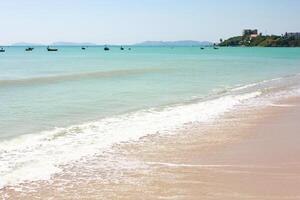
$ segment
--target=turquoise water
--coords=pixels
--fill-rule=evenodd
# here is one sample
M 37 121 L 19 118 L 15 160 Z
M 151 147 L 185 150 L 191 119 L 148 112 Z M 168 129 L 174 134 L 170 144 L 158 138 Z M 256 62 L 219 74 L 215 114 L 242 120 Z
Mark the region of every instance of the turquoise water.
M 112 47 L 110 52 L 103 51 L 102 47 L 90 47 L 84 51 L 77 47 L 59 47 L 59 52 L 47 52 L 45 47 L 37 47 L 31 52 L 25 52 L 23 47 L 7 47 L 5 53 L 0 53 L 0 138 L 4 138 L 46 130 L 50 130 L 56 127 L 63 127 L 138 110 L 184 102 L 207 96 L 215 92 L 240 85 L 293 74 L 300 72 L 300 48 L 223 48 L 216 50 L 209 48 L 201 50 L 197 47 L 134 47 L 130 50 L 120 51 L 118 47 Z
M 103 47 L 89 47 L 84 51 L 79 47 L 59 47 L 59 52 L 47 52 L 45 47 L 37 47 L 31 52 L 25 52 L 23 47 L 7 47 L 5 53 L 0 53 L 0 189 L 6 186 L 12 186 L 33 181 L 48 180 L 55 174 L 64 172 L 67 166 L 80 166 L 80 161 L 89 160 L 97 160 L 97 156 L 102 155 L 114 145 L 131 141 L 136 141 L 145 136 L 155 134 L 174 134 L 188 124 L 209 122 L 222 116 L 227 112 L 238 110 L 239 106 L 248 105 L 268 105 L 272 99 L 296 94 L 300 96 L 300 48 L 221 48 L 217 50 L 210 48 L 201 51 L 199 47 L 132 47 L 132 50 L 120 51 L 119 47 L 113 47 L 107 52 L 103 51 Z M 94 162 L 82 162 L 84 166 L 95 165 Z M 110 158 L 105 158 L 108 163 Z

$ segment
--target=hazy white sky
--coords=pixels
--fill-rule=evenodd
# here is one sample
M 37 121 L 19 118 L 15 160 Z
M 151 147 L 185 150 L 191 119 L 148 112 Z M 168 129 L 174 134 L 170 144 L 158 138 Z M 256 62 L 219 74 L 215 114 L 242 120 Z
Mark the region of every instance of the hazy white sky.
M 280 34 L 286 32 L 300 32 L 300 0 L 0 0 L 0 11 L 1 15 L 0 26 L 0 44 L 9 44 L 17 42 L 49 43 L 57 41 L 78 42 L 91 42 L 101 44 L 105 43 L 114 44 L 130 44 L 147 40 L 200 40 L 217 41 L 221 38 L 226 38 L 233 35 L 239 35 L 244 28 L 258 28 L 261 32 L 271 34 Z

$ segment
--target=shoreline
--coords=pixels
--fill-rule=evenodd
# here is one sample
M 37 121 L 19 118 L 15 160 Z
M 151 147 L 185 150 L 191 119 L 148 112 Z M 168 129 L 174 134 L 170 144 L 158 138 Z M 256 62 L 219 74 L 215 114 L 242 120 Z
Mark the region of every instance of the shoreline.
M 292 97 L 274 103 L 262 109 L 244 109 L 240 111 L 226 114 L 225 118 L 217 123 L 192 125 L 176 135 L 162 136 L 148 136 L 141 139 L 137 142 L 115 145 L 112 152 L 106 152 L 108 156 L 98 157 L 95 168 L 74 166 L 64 175 L 54 176 L 50 182 L 33 182 L 23 186 L 34 186 L 32 190 L 16 191 L 9 188 L 0 191 L 0 195 L 8 195 L 7 199 L 32 199 L 36 198 L 75 199 L 74 194 L 80 199 L 172 199 L 277 199 L 300 199 L 300 161 L 297 157 L 300 153 L 300 148 L 297 143 L 300 137 L 297 133 L 300 127 L 297 122 L 300 117 L 300 97 Z M 108 157 L 112 160 L 106 163 Z M 92 173 L 95 177 L 86 177 L 91 175 Z
M 300 149 L 298 143 L 300 136 L 297 132 L 300 128 L 298 121 L 300 117 L 300 97 L 291 97 L 280 101 L 261 109 L 245 109 L 239 112 L 229 113 L 218 125 L 214 124 L 205 128 L 197 125 L 186 130 L 183 135 L 171 136 L 159 141 L 155 139 L 145 148 L 145 143 L 128 146 L 129 155 L 150 165 L 153 169 L 147 177 L 151 180 L 150 184 L 139 190 L 144 191 L 153 190 L 151 195 L 145 195 L 142 199 L 214 199 L 218 200 L 247 199 L 263 200 L 284 199 L 300 199 L 300 161 L 299 157 Z M 128 199 L 133 199 L 139 197 L 128 195 Z

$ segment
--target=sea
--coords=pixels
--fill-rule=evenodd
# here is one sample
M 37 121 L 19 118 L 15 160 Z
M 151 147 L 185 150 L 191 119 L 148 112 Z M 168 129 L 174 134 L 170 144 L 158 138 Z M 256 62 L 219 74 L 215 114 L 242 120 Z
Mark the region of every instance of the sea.
M 157 47 L 125 46 L 123 51 L 119 46 L 111 46 L 109 51 L 104 51 L 102 46 L 90 46 L 83 50 L 78 46 L 58 46 L 57 52 L 48 52 L 46 47 L 34 47 L 34 51 L 25 51 L 25 47 L 17 47 L 9 46 L 4 53 L 0 53 L 0 189 L 19 187 L 24 184 L 36 181 L 49 181 L 54 176 L 65 172 L 64 167 L 84 162 L 103 155 L 116 145 L 133 141 L 137 142 L 142 138 L 153 135 L 169 135 L 189 124 L 213 121 L 234 110 L 238 110 L 241 105 L 264 106 L 272 104 L 271 99 L 300 95 L 300 48 L 265 48 L 221 47 L 217 49 L 210 47 Z

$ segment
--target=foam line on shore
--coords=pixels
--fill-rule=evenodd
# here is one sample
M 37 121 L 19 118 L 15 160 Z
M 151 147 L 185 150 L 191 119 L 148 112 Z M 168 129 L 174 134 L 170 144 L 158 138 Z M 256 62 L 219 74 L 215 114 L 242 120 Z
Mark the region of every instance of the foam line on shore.
M 270 106 L 275 107 L 294 107 L 297 105 L 289 104 L 276 104 L 272 103 L 271 105 L 270 103 Z
M 206 168 L 242 168 L 247 169 L 251 168 L 264 169 L 271 169 L 269 168 L 276 169 L 280 169 L 287 166 L 272 166 L 274 167 L 259 165 L 240 165 L 222 164 L 201 164 L 193 164 L 175 163 L 157 162 L 148 162 L 145 164 L 152 165 L 156 165 L 170 167 L 189 167 Z

